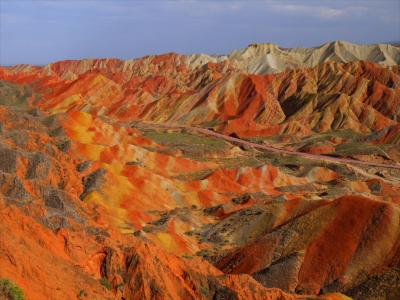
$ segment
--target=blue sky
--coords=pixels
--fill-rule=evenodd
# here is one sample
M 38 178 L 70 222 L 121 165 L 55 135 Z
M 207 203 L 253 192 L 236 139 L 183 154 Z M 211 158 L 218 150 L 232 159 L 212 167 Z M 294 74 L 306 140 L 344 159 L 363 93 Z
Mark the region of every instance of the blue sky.
M 167 52 L 220 54 L 244 47 L 251 43 L 271 42 L 286 47 L 315 46 L 331 40 L 345 40 L 358 43 L 369 43 L 400 40 L 400 0 L 299 0 L 295 1 L 277 0 L 239 1 L 217 0 L 213 1 L 193 0 L 159 1 L 155 0 L 139 1 L 120 0 L 110 1 L 59 0 L 47 1 L 0 0 L 0 65 L 22 63 L 42 64 L 63 59 L 76 59 L 92 57 L 116 57 L 125 59 Z

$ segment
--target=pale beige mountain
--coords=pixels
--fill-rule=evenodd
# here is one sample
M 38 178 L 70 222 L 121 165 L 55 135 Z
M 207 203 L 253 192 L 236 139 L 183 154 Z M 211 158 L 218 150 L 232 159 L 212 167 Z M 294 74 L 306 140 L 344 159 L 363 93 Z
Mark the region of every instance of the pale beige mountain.
M 279 72 L 289 69 L 295 69 L 305 67 L 313 67 L 325 62 L 339 62 L 344 63 L 362 60 L 369 61 L 388 66 L 396 65 L 400 63 L 400 48 L 389 44 L 360 45 L 342 41 L 336 41 L 324 44 L 318 47 L 308 48 L 282 48 L 273 44 L 254 44 L 250 45 L 246 48 L 234 51 L 226 58 L 235 62 L 235 66 L 249 73 L 264 74 Z

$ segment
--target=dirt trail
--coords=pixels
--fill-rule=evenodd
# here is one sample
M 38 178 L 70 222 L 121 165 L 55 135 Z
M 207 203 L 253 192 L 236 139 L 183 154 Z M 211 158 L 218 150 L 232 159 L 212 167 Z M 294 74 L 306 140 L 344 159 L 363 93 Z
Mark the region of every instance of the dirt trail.
M 387 168 L 400 170 L 400 164 L 388 164 L 369 162 L 363 161 L 347 158 L 338 158 L 325 155 L 312 154 L 274 147 L 274 146 L 264 144 L 260 144 L 243 140 L 242 139 L 229 136 L 209 130 L 209 129 L 191 126 L 168 124 L 144 123 L 155 127 L 166 128 L 171 129 L 175 128 L 178 129 L 184 129 L 201 133 L 210 136 L 223 139 L 227 141 L 236 143 L 244 145 L 277 153 L 295 155 L 309 159 L 315 160 L 333 162 L 331 163 L 346 164 L 361 165 L 369 167 Z

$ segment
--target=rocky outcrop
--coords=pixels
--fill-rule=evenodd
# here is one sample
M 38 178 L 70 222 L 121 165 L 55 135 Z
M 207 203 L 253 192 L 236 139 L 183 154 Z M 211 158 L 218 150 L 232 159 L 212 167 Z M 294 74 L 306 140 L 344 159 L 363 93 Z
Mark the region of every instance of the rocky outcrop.
M 17 159 L 17 155 L 16 151 L 7 147 L 5 147 L 1 145 L 0 152 L 0 170 L 7 173 L 15 173 L 16 171 Z
M 104 257 L 101 263 L 101 276 L 111 283 L 116 292 L 127 299 L 225 299 L 229 300 L 244 299 L 296 299 L 293 295 L 286 294 L 277 289 L 267 289 L 263 287 L 248 276 L 224 275 L 219 271 L 197 258 L 186 260 L 161 252 L 152 245 L 141 241 L 135 241 L 133 247 L 125 249 L 124 253 L 108 248 L 104 248 Z M 251 293 L 246 292 L 251 289 Z
M 84 185 L 83 193 L 80 195 L 80 199 L 83 200 L 92 192 L 98 190 L 104 182 L 104 177 L 107 171 L 104 169 L 99 169 L 84 177 L 83 178 L 83 187 Z

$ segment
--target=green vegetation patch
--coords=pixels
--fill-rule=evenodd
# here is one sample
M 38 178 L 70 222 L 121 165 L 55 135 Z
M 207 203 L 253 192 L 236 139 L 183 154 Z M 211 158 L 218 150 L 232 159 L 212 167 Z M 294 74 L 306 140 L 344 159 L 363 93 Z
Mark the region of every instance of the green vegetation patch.
M 28 109 L 28 99 L 34 95 L 36 99 L 40 95 L 34 93 L 31 86 L 27 85 L 20 85 L 0 80 L 0 105 L 17 107 L 21 109 Z
M 193 181 L 202 180 L 206 178 L 214 172 L 214 170 L 210 169 L 204 169 L 206 170 L 202 170 L 195 172 L 183 174 L 176 176 L 174 178 L 181 181 L 185 181 L 188 182 Z
M 340 145 L 336 146 L 336 148 L 335 153 L 341 155 L 349 156 L 354 155 L 379 155 L 384 157 L 388 157 L 387 152 L 392 146 L 393 145 L 381 144 L 357 143 L 347 143 Z
M 243 167 L 260 167 L 265 164 L 264 163 L 264 162 L 253 156 L 243 156 L 239 157 L 225 157 L 219 158 L 215 161 L 218 163 L 223 167 L 229 169 L 235 169 Z
M 25 296 L 23 290 L 13 282 L 9 279 L 5 278 L 1 278 L 3 279 L 0 279 L 0 299 L 15 300 L 24 300 Z
M 184 150 L 187 148 L 191 149 L 195 148 L 201 151 L 221 151 L 229 149 L 230 145 L 226 142 L 220 139 L 179 131 L 145 131 L 145 136 L 151 139 L 160 144 L 173 147 L 180 148 Z
M 334 138 L 342 138 L 348 141 L 356 141 L 368 138 L 368 135 L 364 135 L 356 132 L 350 129 L 343 129 L 345 130 L 332 131 L 321 133 L 315 133 L 309 136 L 301 138 L 301 139 L 293 135 L 287 134 L 283 134 L 266 137 L 256 137 L 248 138 L 247 140 L 260 143 L 260 142 L 275 143 L 280 143 L 284 140 L 289 140 L 290 142 L 284 144 L 296 146 L 294 147 L 298 148 L 309 146 L 313 146 L 318 143 L 324 144 Z
M 112 289 L 112 285 L 107 278 L 103 277 L 100 280 L 100 284 L 104 286 L 106 289 L 110 290 Z

